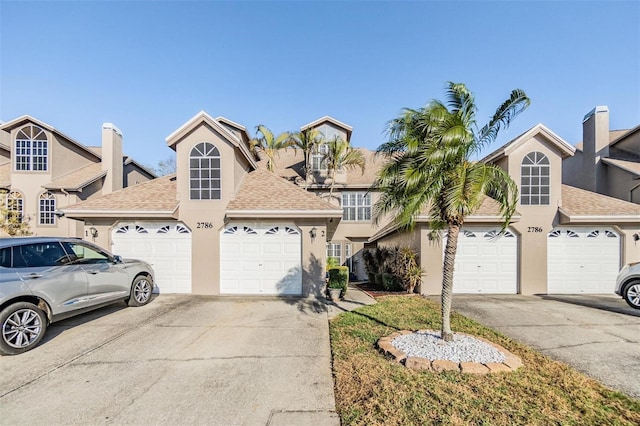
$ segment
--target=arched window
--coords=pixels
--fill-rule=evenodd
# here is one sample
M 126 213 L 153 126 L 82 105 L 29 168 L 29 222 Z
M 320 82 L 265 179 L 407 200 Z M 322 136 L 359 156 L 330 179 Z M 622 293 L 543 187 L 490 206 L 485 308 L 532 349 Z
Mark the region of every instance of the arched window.
M 12 222 L 17 223 L 22 223 L 24 219 L 24 200 L 23 196 L 20 192 L 16 191 L 12 191 L 6 196 L 5 205 L 7 212 L 7 219 Z
M 46 171 L 48 167 L 48 141 L 44 130 L 34 125 L 28 125 L 18 131 L 15 140 L 15 171 Z
M 46 193 L 41 194 L 39 200 L 39 225 L 55 225 L 55 218 L 56 202 L 55 198 L 53 194 L 49 192 L 44 192 Z
M 549 200 L 550 177 L 549 174 L 549 159 L 543 154 L 539 152 L 531 152 L 524 157 L 521 166 L 521 205 L 549 205 Z
M 221 183 L 220 154 L 217 148 L 213 144 L 204 142 L 198 144 L 191 150 L 190 157 L 190 199 L 195 200 L 200 200 L 221 199 Z

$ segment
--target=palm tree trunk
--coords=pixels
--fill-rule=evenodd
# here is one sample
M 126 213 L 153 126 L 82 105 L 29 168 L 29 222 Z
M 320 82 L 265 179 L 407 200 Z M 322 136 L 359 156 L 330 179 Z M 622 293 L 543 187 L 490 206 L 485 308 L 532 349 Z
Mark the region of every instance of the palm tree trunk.
M 334 187 L 335 181 L 335 169 L 332 169 L 330 173 L 331 179 L 330 191 L 329 198 L 329 202 L 332 202 L 332 195 Z
M 311 172 L 310 155 L 310 151 L 305 151 L 305 166 L 304 164 L 305 170 L 305 184 L 304 188 L 306 192 L 308 189 L 308 185 Z
M 448 233 L 444 256 L 442 288 L 441 305 L 442 326 L 441 331 L 441 338 L 445 341 L 453 341 L 453 334 L 450 325 L 453 279 L 454 265 L 460 226 L 456 224 L 449 224 L 448 229 Z

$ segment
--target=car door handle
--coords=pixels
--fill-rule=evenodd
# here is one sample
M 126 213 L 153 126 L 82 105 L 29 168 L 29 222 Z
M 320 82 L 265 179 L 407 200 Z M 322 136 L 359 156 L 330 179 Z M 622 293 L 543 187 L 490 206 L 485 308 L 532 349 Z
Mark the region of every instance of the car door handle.
M 42 274 L 33 273 L 26 275 L 22 275 L 21 278 L 27 279 L 31 279 L 40 278 L 43 276 Z

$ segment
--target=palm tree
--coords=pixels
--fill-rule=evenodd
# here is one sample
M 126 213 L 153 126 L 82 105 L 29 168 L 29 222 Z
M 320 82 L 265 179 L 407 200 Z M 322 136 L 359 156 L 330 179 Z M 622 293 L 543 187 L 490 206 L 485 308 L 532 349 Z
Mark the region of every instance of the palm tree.
M 374 206 L 374 217 L 377 222 L 385 214 L 390 214 L 397 225 L 404 229 L 412 229 L 417 216 L 424 210 L 428 212 L 430 228 L 435 232 L 447 228 L 447 236 L 443 266 L 442 295 L 442 321 L 441 338 L 447 342 L 454 338 L 450 326 L 450 316 L 454 265 L 459 231 L 466 218 L 477 210 L 486 196 L 494 198 L 500 205 L 504 231 L 514 213 L 517 200 L 517 187 L 506 171 L 494 165 L 471 161 L 471 158 L 493 142 L 501 128 L 507 128 L 512 120 L 530 105 L 530 100 L 522 90 L 513 90 L 509 98 L 498 108 L 488 124 L 479 129 L 476 120 L 477 107 L 473 95 L 464 84 L 448 82 L 446 92 L 446 104 L 438 100 L 433 100 L 420 110 L 405 109 L 403 114 L 389 123 L 389 141 L 378 148 L 378 152 L 386 156 L 389 160 L 378 173 L 374 186 L 382 194 Z
M 274 171 L 275 163 L 275 157 L 280 149 L 285 149 L 291 145 L 290 136 L 289 132 L 284 132 L 275 137 L 272 131 L 262 124 L 255 127 L 257 131 L 262 136 L 254 138 L 250 142 L 250 147 L 256 157 L 260 151 L 266 155 L 267 159 L 267 169 L 272 172 Z
M 354 169 L 359 166 L 363 175 L 364 174 L 365 166 L 365 158 L 361 152 L 352 148 L 349 143 L 338 136 L 327 142 L 327 151 L 323 157 L 323 161 L 326 165 L 328 174 L 331 180 L 329 199 L 330 201 L 332 199 L 332 195 L 335 184 L 335 179 L 336 171 L 344 169 Z
M 292 145 L 302 150 L 304 154 L 305 185 L 305 190 L 307 190 L 309 177 L 312 173 L 311 155 L 322 142 L 323 138 L 322 134 L 315 129 L 311 128 L 298 132 L 291 135 Z

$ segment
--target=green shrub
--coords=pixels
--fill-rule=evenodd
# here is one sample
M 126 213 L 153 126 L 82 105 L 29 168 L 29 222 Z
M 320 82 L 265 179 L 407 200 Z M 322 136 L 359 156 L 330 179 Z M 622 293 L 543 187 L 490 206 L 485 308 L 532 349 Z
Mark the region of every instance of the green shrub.
M 342 295 L 346 294 L 347 289 L 349 280 L 349 271 L 348 267 L 344 266 L 338 266 L 328 271 L 328 288 L 338 288 L 342 289 Z
M 382 275 L 382 284 L 383 288 L 387 291 L 399 291 L 403 289 L 401 284 L 402 280 L 399 276 L 392 274 L 386 273 Z
M 368 280 L 371 285 L 375 285 L 375 275 L 377 274 L 370 272 L 368 272 Z

